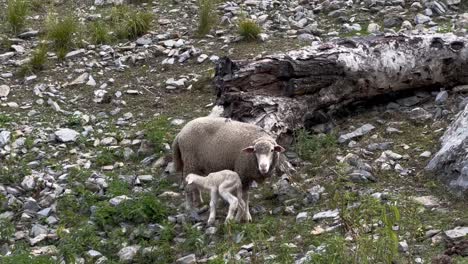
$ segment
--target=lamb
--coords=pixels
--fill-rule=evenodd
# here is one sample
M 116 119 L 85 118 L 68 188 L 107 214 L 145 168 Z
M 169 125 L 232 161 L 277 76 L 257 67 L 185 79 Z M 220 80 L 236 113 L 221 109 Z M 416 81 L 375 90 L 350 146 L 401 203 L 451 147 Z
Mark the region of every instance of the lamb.
M 225 201 L 229 202 L 229 208 L 225 223 L 233 219 L 234 212 L 236 212 L 236 220 L 240 221 L 243 214 L 243 210 L 245 210 L 245 204 L 242 198 L 242 185 L 240 177 L 236 172 L 228 170 L 223 170 L 215 173 L 211 173 L 204 177 L 194 174 L 189 174 L 185 179 L 188 185 L 195 185 L 200 190 L 205 190 L 210 192 L 210 212 L 208 221 L 208 225 L 213 225 L 215 220 L 217 199 L 219 194 Z
M 275 169 L 280 153 L 286 150 L 280 145 L 260 127 L 253 125 L 232 120 L 227 123 L 225 118 L 215 117 L 201 117 L 188 122 L 177 135 L 173 143 L 173 158 L 175 170 L 182 171 L 182 175 L 186 176 L 191 173 L 202 175 L 227 169 L 237 172 L 241 178 L 243 189 L 243 199 L 246 204 L 243 219 L 251 221 L 251 216 L 249 212 L 249 198 L 248 189 L 253 181 L 261 183 L 272 175 Z M 188 187 L 186 191 L 186 208 L 191 211 L 193 204 L 198 202 L 199 196 L 199 189 Z

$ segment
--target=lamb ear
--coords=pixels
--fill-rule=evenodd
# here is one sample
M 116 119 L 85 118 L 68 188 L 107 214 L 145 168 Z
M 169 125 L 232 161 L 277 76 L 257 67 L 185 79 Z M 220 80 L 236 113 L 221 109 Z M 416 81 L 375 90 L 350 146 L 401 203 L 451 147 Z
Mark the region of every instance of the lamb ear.
M 250 153 L 254 153 L 254 146 L 249 146 L 243 149 L 242 150 L 243 152 Z
M 279 152 L 284 152 L 285 150 L 282 146 L 278 145 L 277 144 L 274 148 L 274 151 Z

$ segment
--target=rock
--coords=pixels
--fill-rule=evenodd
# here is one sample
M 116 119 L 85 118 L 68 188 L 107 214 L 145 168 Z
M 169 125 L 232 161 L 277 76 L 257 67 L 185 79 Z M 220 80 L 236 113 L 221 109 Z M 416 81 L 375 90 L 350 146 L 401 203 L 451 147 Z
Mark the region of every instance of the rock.
M 308 213 L 306 212 L 303 212 L 299 213 L 296 217 L 296 223 L 300 223 L 306 220 L 307 220 L 308 216 Z
M 65 143 L 70 142 L 75 142 L 78 138 L 80 134 L 74 130 L 67 128 L 64 128 L 60 129 L 54 133 L 57 140 L 57 141 Z
M 33 246 L 39 243 L 47 238 L 47 235 L 46 234 L 42 234 L 40 235 L 39 235 L 33 238 L 30 238 L 29 241 L 30 245 Z
M 34 224 L 36 225 L 33 225 L 30 232 L 30 236 L 32 237 L 36 237 L 43 234 L 48 234 L 48 230 L 47 227 L 38 224 Z
M 33 176 L 31 175 L 29 175 L 24 177 L 21 183 L 21 187 L 27 191 L 30 191 L 34 189 L 35 187 L 35 180 Z
M 89 73 L 86 72 L 82 74 L 70 83 L 69 86 L 79 85 L 87 83 L 89 80 Z
M 432 196 L 421 196 L 419 197 L 412 197 L 413 200 L 418 203 L 429 209 L 431 208 L 438 207 L 440 204 L 439 200 L 436 197 Z
M 121 249 L 117 254 L 121 262 L 126 263 L 131 263 L 136 255 L 140 248 L 140 246 L 138 245 L 134 245 L 132 246 L 128 246 Z
M 391 17 L 384 18 L 383 22 L 383 26 L 386 28 L 390 28 L 399 27 L 402 25 L 403 21 L 404 20 L 400 17 L 395 16 L 391 16 Z
M 0 134 L 0 148 L 5 146 L 9 141 L 10 140 L 11 132 L 7 131 L 1 131 Z
M 425 158 L 428 158 L 433 154 L 429 151 L 425 151 L 418 156 Z
M 444 233 L 449 239 L 454 240 L 462 239 L 466 236 L 468 235 L 468 226 L 466 227 L 457 227 L 453 229 L 445 231 Z
M 86 255 L 90 258 L 92 259 L 99 258 L 102 256 L 102 255 L 103 254 L 98 251 L 94 250 L 90 250 L 86 252 Z
M 217 230 L 217 228 L 213 226 L 212 227 L 208 227 L 205 232 L 205 233 L 209 235 L 213 235 L 216 234 Z
M 360 137 L 368 133 L 374 129 L 376 128 L 372 125 L 370 124 L 366 124 L 362 126 L 354 131 L 353 132 L 342 135 L 338 138 L 338 142 L 340 143 L 344 143 L 351 139 L 358 137 Z
M 66 54 L 65 57 L 66 58 L 68 59 L 71 58 L 77 57 L 82 55 L 87 51 L 84 49 L 80 49 L 78 50 L 72 51 Z
M 379 25 L 375 23 L 370 23 L 367 28 L 367 31 L 370 33 L 376 33 L 380 32 L 380 25 Z
M 198 64 L 199 63 L 203 63 L 208 57 L 209 56 L 205 54 L 201 54 L 197 59 Z
M 131 199 L 128 196 L 124 195 L 119 195 L 121 196 L 117 196 L 109 200 L 109 202 L 111 205 L 116 206 L 123 202 L 124 201 Z
M 314 214 L 312 219 L 315 221 L 315 220 L 319 220 L 327 218 L 334 218 L 338 216 L 339 214 L 338 208 L 334 210 L 330 210 L 321 212 Z
M 0 85 L 0 97 L 7 97 L 9 95 L 10 91 L 10 87 L 6 85 Z
M 465 93 L 468 92 L 468 85 L 460 85 L 453 88 L 454 93 L 455 92 L 461 92 Z M 467 14 L 468 16 L 468 13 Z
M 415 24 L 425 24 L 431 21 L 431 18 L 425 15 L 421 14 L 417 14 L 415 18 Z
M 436 153 L 426 167 L 427 170 L 439 172 L 436 174 L 453 189 L 456 193 L 465 192 L 468 188 L 468 158 L 467 160 L 468 150 L 466 147 L 468 143 L 468 105 L 457 115 L 454 122 L 450 125 L 440 140 L 442 143 L 441 149 Z
M 30 31 L 24 32 L 18 35 L 19 38 L 25 39 L 35 37 L 39 35 L 39 31 L 37 30 L 32 30 Z
M 408 252 L 409 248 L 408 243 L 405 241 L 400 241 L 398 245 L 399 251 L 404 253 Z
M 370 181 L 375 182 L 376 180 L 374 176 L 370 172 L 363 170 L 355 170 L 348 176 L 350 176 L 350 180 L 353 182 L 365 182 Z
M 446 0 L 447 5 L 457 5 L 461 3 L 461 0 Z
M 136 42 L 137 45 L 142 45 L 140 46 L 148 45 L 152 44 L 152 39 L 148 37 L 141 37 L 137 39 Z
M 436 104 L 440 104 L 438 105 L 445 103 L 448 98 L 448 92 L 446 91 L 442 91 L 438 93 L 435 100 Z
M 37 211 L 37 215 L 44 217 L 48 217 L 51 214 L 52 210 L 49 206 L 48 208 L 43 209 L 38 212 Z
M 175 78 L 170 78 L 166 81 L 166 85 L 171 87 L 180 88 L 184 87 L 187 80 L 188 79 L 182 78 L 178 80 L 173 79 Z
M 403 99 L 398 99 L 396 102 L 401 105 L 404 106 L 408 107 L 413 106 L 419 103 L 420 103 L 421 99 L 419 97 L 415 96 L 410 96 L 412 97 L 401 98 Z
M 196 258 L 195 254 L 191 254 L 186 256 L 185 256 L 176 260 L 176 263 L 179 264 L 195 264 L 196 262 Z

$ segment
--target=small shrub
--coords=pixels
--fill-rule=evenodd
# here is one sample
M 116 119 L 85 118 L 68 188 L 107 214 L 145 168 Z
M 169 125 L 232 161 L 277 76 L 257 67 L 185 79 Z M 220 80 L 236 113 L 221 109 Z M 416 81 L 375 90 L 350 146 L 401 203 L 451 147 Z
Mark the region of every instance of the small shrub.
M 95 44 L 103 44 L 111 42 L 111 35 L 109 34 L 109 30 L 106 24 L 100 21 L 99 21 L 88 24 L 88 32 L 90 32 L 91 38 L 91 42 Z
M 45 69 L 45 65 L 47 61 L 47 46 L 42 44 L 39 46 L 33 51 L 31 59 L 29 62 L 20 68 L 19 74 L 20 76 L 24 76 L 31 73 L 36 73 Z
M 102 150 L 98 155 L 95 162 L 97 166 L 100 166 L 111 165 L 115 162 L 118 157 L 112 150 L 105 148 L 107 149 Z
M 261 27 L 254 21 L 250 19 L 242 19 L 239 24 L 239 34 L 247 40 L 256 40 L 260 37 L 259 36 L 262 31 Z
M 57 230 L 57 234 L 59 238 L 58 247 L 60 254 L 64 259 L 66 263 L 75 263 L 76 258 L 89 249 L 98 248 L 100 239 L 97 235 L 96 229 L 93 225 L 85 224 L 77 228 L 72 229 L 71 228 L 69 232 L 65 231 L 63 227 L 59 227 Z
M 47 60 L 47 46 L 45 45 L 40 45 L 33 53 L 33 55 L 30 62 L 31 67 L 33 71 L 33 72 L 37 72 L 43 70 L 45 66 L 45 64 Z
M 199 10 L 198 13 L 199 17 L 198 26 L 198 34 L 200 35 L 204 35 L 208 34 L 211 29 L 216 21 L 216 15 L 214 11 L 215 11 L 214 0 L 198 0 L 198 6 Z
M 7 6 L 6 19 L 13 33 L 16 34 L 20 32 L 23 28 L 25 26 L 26 20 L 26 16 L 28 15 L 29 11 L 29 2 L 26 0 L 9 0 Z
M 2 219 L 0 221 L 0 242 L 4 242 L 2 243 L 8 242 L 8 241 L 13 235 L 15 231 L 15 227 L 13 223 L 8 220 Z
M 18 254 L 14 254 L 4 257 L 0 257 L 0 263 L 5 264 L 53 264 L 58 263 L 50 257 L 46 256 L 32 256 L 28 253 L 26 252 L 24 253 Z
M 194 251 L 198 253 L 203 253 L 203 249 L 205 248 L 206 244 L 206 238 L 202 231 L 200 230 L 196 227 L 191 226 L 190 224 L 186 224 L 185 226 L 184 224 L 184 229 L 186 238 L 182 246 L 186 252 L 192 252 Z
M 49 16 L 46 23 L 47 37 L 52 43 L 57 52 L 59 58 L 63 59 L 69 50 L 74 47 L 73 38 L 74 34 L 78 32 L 78 25 L 75 18 L 72 16 L 66 16 L 62 18 L 55 16 Z
M 133 39 L 138 37 L 146 33 L 150 29 L 153 18 L 153 14 L 149 12 L 142 12 L 131 10 L 125 6 L 120 6 L 118 7 L 114 7 L 111 12 L 111 22 L 113 23 L 113 27 L 116 28 L 116 36 L 121 39 Z

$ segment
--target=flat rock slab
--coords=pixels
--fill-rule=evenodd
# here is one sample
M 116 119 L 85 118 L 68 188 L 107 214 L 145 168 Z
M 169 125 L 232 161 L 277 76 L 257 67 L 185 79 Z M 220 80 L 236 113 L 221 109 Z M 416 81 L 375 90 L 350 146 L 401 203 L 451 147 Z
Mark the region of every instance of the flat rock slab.
M 432 196 L 422 196 L 418 197 L 412 197 L 413 200 L 418 203 L 422 205 L 427 208 L 431 208 L 438 207 L 440 204 L 440 202 L 436 197 Z
M 350 133 L 345 134 L 340 136 L 338 140 L 339 143 L 344 143 L 354 138 L 360 137 L 366 134 L 375 129 L 376 128 L 372 125 L 370 124 L 366 124 L 362 126 L 354 131 Z
M 468 236 L 468 226 L 466 227 L 457 227 L 453 229 L 445 231 L 444 234 L 449 238 L 454 240 L 459 239 L 461 239 L 467 236 Z
M 76 131 L 68 128 L 64 128 L 55 132 L 56 139 L 60 142 L 66 143 L 69 142 L 75 142 L 80 134 Z
M 316 214 L 313 215 L 313 220 L 319 220 L 329 218 L 334 218 L 338 216 L 339 214 L 339 213 L 338 209 L 334 210 L 331 210 L 320 212 Z

